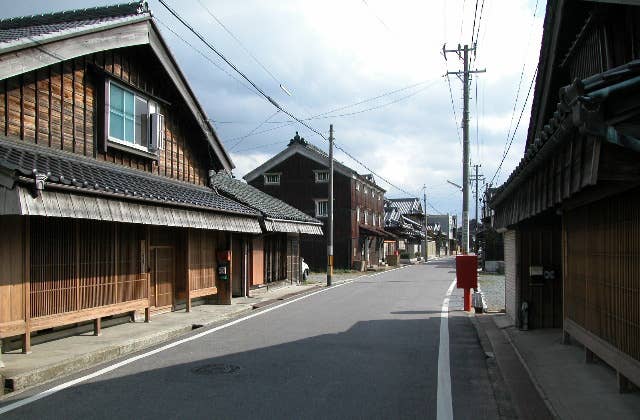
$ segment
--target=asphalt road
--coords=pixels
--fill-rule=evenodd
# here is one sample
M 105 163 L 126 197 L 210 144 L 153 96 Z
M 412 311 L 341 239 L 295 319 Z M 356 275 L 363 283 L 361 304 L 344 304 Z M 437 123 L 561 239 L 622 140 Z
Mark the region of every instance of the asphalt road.
M 113 418 L 264 418 L 291 419 L 322 418 L 435 418 L 438 399 L 438 362 L 443 299 L 453 279 L 453 260 L 441 260 L 424 265 L 412 266 L 358 279 L 276 308 L 264 308 L 253 317 L 215 331 L 195 330 L 194 334 L 208 333 L 151 355 L 143 355 L 139 359 L 107 372 L 102 373 L 4 414 L 2 418 L 77 418 L 88 419 Z M 475 330 L 467 315 L 452 309 L 460 309 L 454 296 L 448 318 L 451 392 L 454 418 L 467 419 L 497 418 L 497 411 L 484 358 Z M 4 402 L 0 407 L 42 392 L 91 372 L 83 373 L 23 394 L 14 400 Z

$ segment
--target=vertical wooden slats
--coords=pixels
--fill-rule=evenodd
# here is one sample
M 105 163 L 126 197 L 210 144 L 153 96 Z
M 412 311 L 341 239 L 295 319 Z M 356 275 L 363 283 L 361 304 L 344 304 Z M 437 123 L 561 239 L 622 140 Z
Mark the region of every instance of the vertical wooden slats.
M 121 230 L 121 235 L 116 235 L 116 224 L 58 219 L 32 218 L 30 254 L 31 264 L 30 316 L 34 318 L 66 313 L 147 298 L 147 281 L 146 274 L 140 272 L 140 252 L 141 228 L 133 226 Z
M 198 229 L 189 229 L 188 248 L 189 248 L 188 257 L 188 286 L 190 291 L 195 291 L 208 288 L 215 287 L 215 282 L 217 265 L 216 261 L 217 239 L 217 232 Z
M 567 241 L 566 263 L 565 304 L 567 317 L 635 359 L 640 361 L 640 193 L 637 189 L 575 209 L 567 213 L 563 221 L 565 228 Z

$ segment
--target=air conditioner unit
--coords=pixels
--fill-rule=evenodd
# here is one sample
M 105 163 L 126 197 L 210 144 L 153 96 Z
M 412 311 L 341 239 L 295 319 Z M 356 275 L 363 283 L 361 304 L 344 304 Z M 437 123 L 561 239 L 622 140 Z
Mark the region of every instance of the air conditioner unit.
M 149 144 L 149 150 L 152 151 L 160 150 L 164 149 L 164 115 L 157 113 L 151 113 L 150 116 L 150 124 L 151 132 Z

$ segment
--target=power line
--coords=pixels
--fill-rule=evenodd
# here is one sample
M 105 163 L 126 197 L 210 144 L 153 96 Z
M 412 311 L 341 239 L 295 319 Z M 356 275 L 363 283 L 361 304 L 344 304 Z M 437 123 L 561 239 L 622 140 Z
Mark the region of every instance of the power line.
M 345 109 L 378 99 L 392 93 L 397 93 L 427 82 L 420 82 L 409 87 L 396 90 L 391 92 L 358 102 L 354 104 L 339 107 L 329 111 L 318 114 L 302 120 L 307 121 L 317 119 L 323 119 L 343 117 L 354 115 L 382 108 L 409 98 L 418 94 L 430 87 L 430 85 L 418 91 L 381 105 L 363 110 L 356 111 L 356 112 L 334 115 L 328 115 L 330 113 Z M 296 123 L 296 120 L 276 122 L 282 125 L 259 131 L 253 131 L 245 135 L 230 139 L 228 141 L 238 140 L 272 131 L 290 126 Z
M 226 31 L 240 46 L 273 80 L 280 85 L 281 83 L 265 65 L 253 54 L 245 46 L 235 34 L 225 25 L 221 21 L 212 11 L 203 4 L 201 0 L 198 0 L 198 2 L 205 11 Z
M 158 0 L 172 15 L 186 27 L 210 49 L 215 53 L 233 69 L 237 73 L 244 79 L 269 102 L 275 107 L 301 124 L 311 131 L 322 137 L 325 141 L 327 140 L 325 136 L 314 128 L 300 119 L 284 108 L 268 95 L 250 79 L 236 66 L 210 43 L 197 31 L 179 15 L 163 0 Z
M 362 0 L 362 1 L 376 19 L 390 32 L 392 32 L 390 28 L 369 5 L 366 0 Z
M 250 147 L 238 150 L 235 152 L 237 153 L 264 148 L 271 146 L 278 145 L 280 145 L 288 143 L 287 141 L 280 141 L 276 142 L 267 144 Z
M 465 6 L 466 0 L 463 0 L 462 7 L 462 13 L 460 31 L 460 33 L 459 37 L 461 41 L 462 39 L 463 30 L 464 22 L 464 18 Z
M 228 59 L 212 45 L 198 32 L 189 24 L 163 0 L 158 0 L 172 15 L 186 27 L 210 49 L 214 52 L 236 72 L 252 86 L 266 99 L 276 108 L 289 116 L 312 132 L 316 134 L 326 141 L 328 141 L 324 134 L 313 127 L 284 108 L 268 95 L 241 71 Z M 411 194 L 396 185 L 369 168 L 368 166 L 356 158 L 340 146 L 334 143 L 335 147 L 344 153 L 354 161 L 373 174 L 390 186 L 406 194 Z
M 364 99 L 354 103 L 338 107 L 325 112 L 319 113 L 303 120 L 309 120 L 318 119 L 323 116 L 346 109 L 350 108 L 388 96 L 417 87 L 424 84 L 437 81 L 439 79 L 431 79 L 409 85 L 401 88 L 386 92 L 376 96 Z M 213 122 L 219 124 L 255 124 L 255 121 L 220 121 L 210 120 Z M 283 121 L 268 121 L 267 124 L 282 124 L 295 123 L 295 120 L 287 120 Z M 376 107 L 368 109 L 370 110 L 377 109 Z
M 482 20 L 483 13 L 484 9 L 485 0 L 482 0 L 479 17 L 478 22 L 477 33 L 476 31 L 475 41 L 477 42 L 479 38 Z
M 457 114 L 455 108 L 454 100 L 453 96 L 452 91 L 449 75 L 447 74 L 446 76 L 448 84 L 451 102 L 454 119 L 455 124 L 456 126 L 456 130 L 459 143 L 461 144 L 461 139 L 459 127 L 458 123 Z
M 489 184 L 492 185 L 501 168 L 510 149 L 514 139 L 523 115 L 525 109 L 529 99 L 532 88 L 536 79 L 538 68 L 537 66 L 533 76 L 521 111 L 515 128 L 512 135 L 507 147 L 503 155 L 500 163 Z
M 475 46 L 474 42 L 474 38 L 476 22 L 477 15 L 478 9 L 478 5 L 479 1 L 477 0 L 476 0 L 474 12 L 474 16 L 473 20 L 472 31 L 471 45 L 474 46 Z
M 232 145 L 229 150 L 231 151 L 240 144 L 243 140 L 256 131 L 261 127 L 268 121 L 280 112 L 280 110 L 278 109 L 267 118 L 248 133 L 247 135 L 243 136 Z
M 247 85 L 223 68 L 202 51 L 189 42 L 185 39 L 156 16 L 153 18 L 160 23 L 164 27 L 173 34 L 184 43 L 195 51 L 221 71 L 251 92 L 256 95 L 260 96 L 260 94 Z
M 527 44 L 524 51 L 524 55 L 523 63 L 520 75 L 514 103 L 511 117 L 510 121 L 510 125 L 507 134 L 507 138 L 508 140 L 512 128 L 520 92 L 522 83 L 524 77 L 526 66 L 526 54 L 527 54 L 531 38 L 532 28 L 535 22 L 535 18 L 537 13 L 537 9 L 539 0 L 536 0 L 531 27 L 529 31 L 529 35 L 527 38 Z M 506 141 L 505 143 L 505 149 L 506 147 Z

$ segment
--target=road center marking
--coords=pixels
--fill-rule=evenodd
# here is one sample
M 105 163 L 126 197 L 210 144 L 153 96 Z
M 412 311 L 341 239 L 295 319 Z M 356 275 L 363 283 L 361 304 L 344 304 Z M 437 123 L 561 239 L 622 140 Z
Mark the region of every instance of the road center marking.
M 0 415 L 1 415 L 44 398 L 88 380 L 98 377 L 132 363 L 180 345 L 200 338 L 232 326 L 291 304 L 311 297 L 355 282 L 363 278 L 376 276 L 405 268 L 404 266 L 398 268 L 357 277 L 332 286 L 324 288 L 284 302 L 275 306 L 268 307 L 257 312 L 205 331 L 165 345 L 155 349 L 124 360 L 89 374 L 61 384 L 13 403 L 0 407 Z
M 448 289 L 442 304 L 439 342 L 438 363 L 437 401 L 437 420 L 448 420 L 453 419 L 452 399 L 451 390 L 450 355 L 449 342 L 448 314 L 449 310 L 449 301 L 456 282 L 454 278 Z

